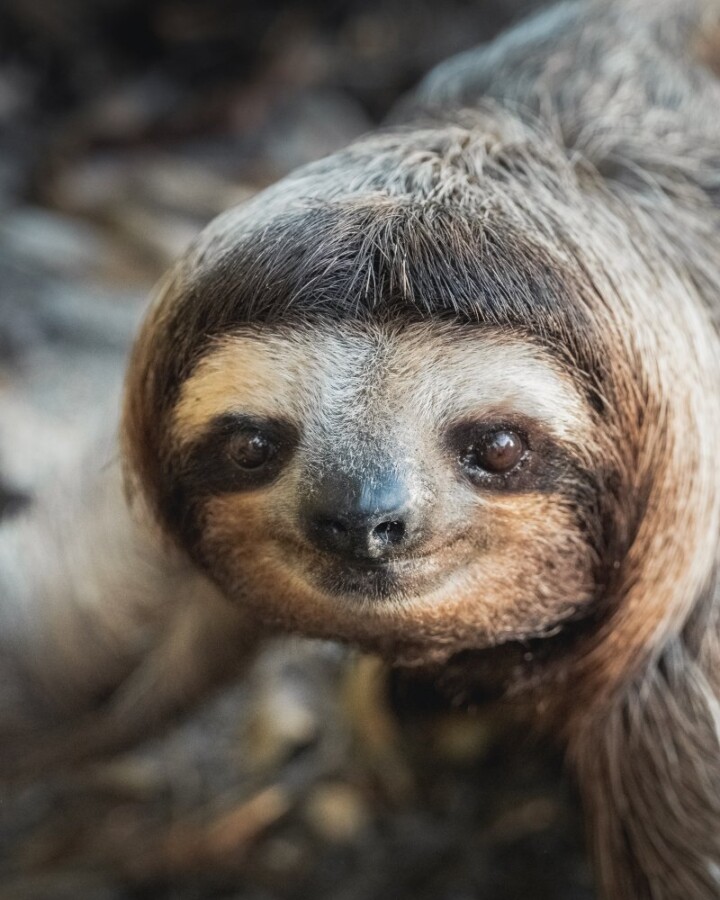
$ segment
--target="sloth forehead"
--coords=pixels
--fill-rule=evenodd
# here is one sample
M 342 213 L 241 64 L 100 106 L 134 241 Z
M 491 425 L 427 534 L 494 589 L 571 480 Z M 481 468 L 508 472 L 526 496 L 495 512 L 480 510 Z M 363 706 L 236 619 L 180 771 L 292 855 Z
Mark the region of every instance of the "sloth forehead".
M 559 440 L 575 445 L 587 438 L 590 422 L 589 409 L 574 379 L 549 352 L 521 337 L 484 330 L 425 324 L 382 327 L 335 323 L 326 327 L 246 330 L 214 340 L 183 385 L 174 412 L 174 435 L 183 443 L 197 439 L 217 416 L 236 413 L 263 418 L 282 418 L 308 428 L 332 429 L 354 419 L 360 429 L 364 420 L 385 418 L 389 426 L 405 417 L 420 426 L 437 425 L 466 417 L 517 416 L 534 420 Z

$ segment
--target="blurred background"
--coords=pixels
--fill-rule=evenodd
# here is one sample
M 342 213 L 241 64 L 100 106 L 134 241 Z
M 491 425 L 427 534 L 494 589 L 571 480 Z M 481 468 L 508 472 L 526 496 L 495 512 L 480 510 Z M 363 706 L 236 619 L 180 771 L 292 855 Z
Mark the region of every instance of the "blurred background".
M 390 0 L 289 3 L 234 0 L 1 0 L 0 16 L 0 515 L 12 516 L 95 431 L 113 427 L 126 352 L 153 282 L 209 219 L 301 164 L 331 152 L 380 123 L 397 99 L 437 61 L 491 37 L 536 4 L 528 0 Z M 267 649 L 249 675 L 168 731 L 130 752 L 22 787 L 0 788 L 0 896 L 5 900 L 215 900 L 411 900 L 588 900 L 592 895 L 577 804 L 558 759 L 492 707 L 467 713 L 447 709 L 426 686 L 401 684 L 375 662 L 325 644 L 285 640 Z

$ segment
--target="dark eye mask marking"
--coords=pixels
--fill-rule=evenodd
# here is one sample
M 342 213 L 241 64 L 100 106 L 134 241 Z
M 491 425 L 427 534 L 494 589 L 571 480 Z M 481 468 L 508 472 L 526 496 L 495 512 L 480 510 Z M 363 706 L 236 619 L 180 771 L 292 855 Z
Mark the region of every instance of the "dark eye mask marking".
M 297 443 L 297 431 L 288 421 L 236 414 L 225 414 L 214 419 L 205 432 L 192 446 L 185 459 L 180 476 L 189 491 L 194 494 L 208 494 L 229 493 L 258 489 L 274 481 L 290 457 Z

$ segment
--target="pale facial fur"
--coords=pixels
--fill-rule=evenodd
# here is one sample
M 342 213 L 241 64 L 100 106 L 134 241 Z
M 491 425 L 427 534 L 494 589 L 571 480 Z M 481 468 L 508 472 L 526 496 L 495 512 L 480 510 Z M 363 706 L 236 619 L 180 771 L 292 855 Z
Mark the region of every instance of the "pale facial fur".
M 438 658 L 460 650 L 544 633 L 588 604 L 592 593 L 593 552 L 584 536 L 575 504 L 569 497 L 577 475 L 571 465 L 583 468 L 591 464 L 592 415 L 579 389 L 547 352 L 520 337 L 433 325 L 386 328 L 336 324 L 330 329 L 236 334 L 218 341 L 183 386 L 174 414 L 174 434 L 180 455 L 206 434 L 211 422 L 230 413 L 290 421 L 300 435 L 292 456 L 271 484 L 240 492 L 210 493 L 199 501 L 203 525 L 199 554 L 225 590 L 271 624 L 322 636 L 343 637 L 380 649 L 387 643 L 395 659 Z M 401 471 L 411 485 L 429 523 L 429 535 L 419 550 L 393 562 L 394 588 L 379 592 L 372 579 L 359 577 L 352 590 L 330 586 L 339 563 L 309 545 L 297 521 L 303 494 L 314 489 L 326 468 L 339 466 L 349 472 L 367 464 L 368 453 Z M 522 423 L 531 430 L 530 451 L 538 458 L 538 476 L 520 490 L 485 490 L 469 481 L 443 439 L 450 426 L 465 421 L 481 423 Z M 545 441 L 568 459 L 567 470 L 555 464 L 552 482 L 542 473 Z

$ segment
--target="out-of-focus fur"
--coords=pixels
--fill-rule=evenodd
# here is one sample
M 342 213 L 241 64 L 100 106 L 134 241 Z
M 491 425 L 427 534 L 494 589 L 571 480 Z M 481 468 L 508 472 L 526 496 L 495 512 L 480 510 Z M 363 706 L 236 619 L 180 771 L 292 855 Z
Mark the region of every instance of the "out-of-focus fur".
M 117 453 L 98 445 L 74 465 L 67 465 L 56 473 L 53 486 L 43 488 L 38 499 L 0 524 L 0 777 L 33 774 L 138 740 L 170 715 L 185 708 L 215 684 L 240 670 L 251 656 L 256 630 L 241 610 L 227 604 L 215 588 L 139 515 L 131 514 L 125 499 Z

